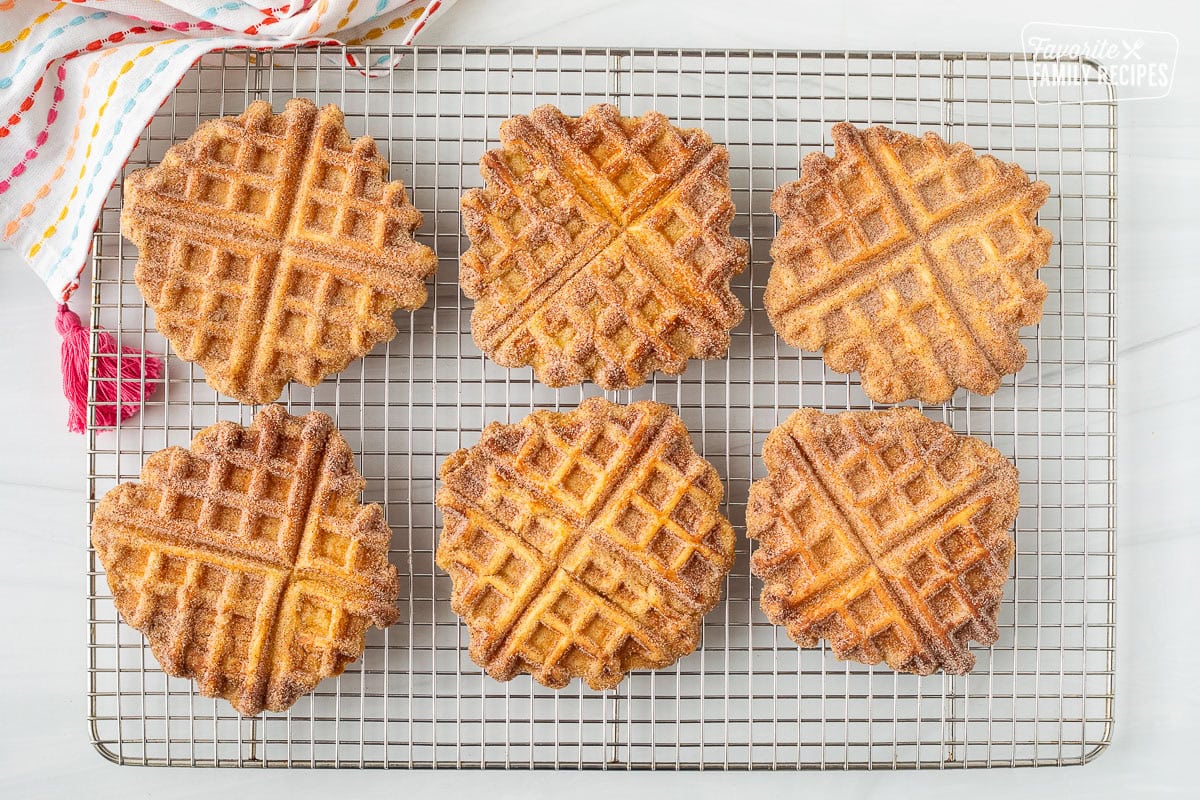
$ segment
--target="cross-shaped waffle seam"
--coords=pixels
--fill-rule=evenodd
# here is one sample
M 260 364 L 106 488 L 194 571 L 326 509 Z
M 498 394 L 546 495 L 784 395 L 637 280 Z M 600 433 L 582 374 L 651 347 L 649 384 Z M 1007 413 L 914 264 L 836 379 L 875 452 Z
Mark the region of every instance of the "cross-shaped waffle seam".
M 1033 274 L 1048 258 L 1050 235 L 1032 220 L 1049 190 L 1044 183 L 1031 183 L 1019 167 L 976 154 L 967 144 L 948 145 L 931 133 L 922 139 L 877 127 L 863 132 L 844 122 L 833 127 L 836 157 L 814 152 L 805 157 L 801 179 L 778 189 L 771 204 L 783 223 L 771 251 L 775 261 L 765 300 L 775 326 L 790 343 L 808 349 L 823 349 L 831 368 L 843 372 L 862 370 L 864 387 L 877 402 L 895 402 L 915 396 L 927 402 L 944 402 L 958 385 L 984 394 L 994 392 L 1002 376 L 1018 370 L 1026 357 L 1015 330 L 1037 320 L 1046 288 Z
M 999 601 L 999 589 L 990 583 L 990 574 L 1006 570 L 1012 551 L 1011 539 L 1003 531 L 1011 521 L 994 519 L 993 502 L 1004 502 L 992 496 L 999 472 L 1011 472 L 1009 462 L 973 463 L 966 449 L 973 440 L 959 441 L 948 429 L 931 441 L 918 441 L 918 436 L 933 426 L 916 412 L 895 410 L 913 421 L 880 430 L 900 433 L 877 442 L 859 419 L 828 423 L 831 430 L 821 434 L 804 431 L 807 425 L 824 424 L 799 414 L 787 423 L 788 437 L 772 439 L 775 454 L 788 460 L 806 485 L 803 508 L 790 509 L 788 499 L 756 491 L 755 497 L 771 506 L 770 514 L 783 525 L 805 525 L 818 516 L 811 504 L 816 501 L 836 516 L 825 536 L 793 535 L 812 575 L 825 578 L 806 592 L 812 598 L 845 588 L 847 624 L 871 626 L 862 632 L 860 648 L 875 648 L 876 637 L 905 637 L 912 623 L 922 651 L 908 667 L 922 673 L 941 667 L 951 672 L 966 672 L 974 660 L 967 650 L 968 637 L 989 644 L 997 634 L 985 611 Z M 767 548 L 759 558 L 760 570 L 772 572 L 785 564 Z M 840 617 L 819 624 L 814 631 L 838 642 Z
M 522 662 L 538 679 L 556 685 L 581 674 L 593 685 L 615 682 L 630 667 L 626 639 L 613 631 L 627 631 L 648 655 L 650 664 L 679 658 L 676 630 L 698 630 L 699 617 L 715 599 L 705 594 L 702 581 L 719 581 L 731 555 L 720 551 L 717 540 L 687 541 L 695 534 L 670 515 L 686 500 L 683 524 L 699 524 L 702 508 L 713 504 L 709 467 L 691 452 L 680 456 L 679 429 L 670 415 L 649 412 L 630 424 L 603 419 L 559 426 L 544 416 L 520 442 L 511 428 L 487 430 L 476 451 L 480 456 L 451 466 L 438 501 L 448 519 L 438 559 L 455 580 L 455 607 L 472 628 L 472 655 L 494 675 L 510 678 Z M 654 520 L 663 533 L 632 537 L 613 523 L 616 516 L 635 513 L 645 521 Z M 670 470 L 673 489 L 652 492 L 658 470 Z M 569 606 L 591 609 L 569 619 L 555 609 L 564 596 Z M 486 633 L 475 627 L 476 613 L 491 621 Z M 659 537 L 672 539 L 672 548 L 654 549 Z M 687 461 L 681 473 L 669 461 Z M 696 500 L 690 493 L 711 493 Z M 651 491 L 650 500 L 637 493 Z
M 650 360 L 659 359 L 667 371 L 680 371 L 690 356 L 715 357 L 728 343 L 707 329 L 735 324 L 742 312 L 724 284 L 744 266 L 745 246 L 726 233 L 733 212 L 727 188 L 712 185 L 712 171 L 723 168 L 728 156 L 701 131 L 678 132 L 658 113 L 629 121 L 597 106 L 579 119 L 564 118 L 556 109 L 544 107 L 502 125 L 502 149 L 487 152 L 480 164 L 489 186 L 467 192 L 463 199 L 464 221 L 473 246 L 463 257 L 463 292 L 477 301 L 471 328 L 482 348 L 505 366 L 521 366 L 537 355 L 546 362 L 533 361 L 541 379 L 560 386 L 600 372 L 601 385 L 638 383 Z
M 171 148 L 159 166 L 129 175 L 122 231 L 140 247 L 136 282 L 158 315 L 158 323 L 184 359 L 199 361 L 216 388 L 246 402 L 270 402 L 291 377 L 312 385 L 395 334 L 391 314 L 397 307 L 415 308 L 425 301 L 424 279 L 437 267 L 433 252 L 411 238 L 422 217 L 407 200 L 401 182 L 385 180 L 387 167 L 369 136 L 351 142 L 337 108 L 318 109 L 309 101 L 291 100 L 283 114 L 274 117 L 267 102 L 252 103 L 243 116 L 206 122 L 188 142 Z
M 169 448 L 153 455 L 143 468 L 141 484 L 123 484 L 103 499 L 94 524 L 97 549 L 110 558 L 109 571 L 119 609 L 135 626 L 142 627 L 169 673 L 194 676 L 206 695 L 237 693 L 229 699 L 243 713 L 257 713 L 264 705 L 280 711 L 324 676 L 335 674 L 357 655 L 366 624 L 387 625 L 394 616 L 395 570 L 387 564 L 387 528 L 378 506 L 359 506 L 356 498 L 364 483 L 353 468 L 353 456 L 327 416 L 316 413 L 294 420 L 280 406 L 268 406 L 248 431 L 226 421 L 203 431 L 189 449 Z M 143 566 L 127 576 L 129 557 Z
M 455 493 L 455 499 L 468 502 L 496 528 L 503 531 L 534 553 L 542 553 L 542 543 L 529 540 L 528 535 L 514 527 L 511 521 L 500 518 L 488 508 L 494 504 L 520 505 L 506 493 L 519 493 L 578 532 L 575 538 L 591 538 L 594 534 L 591 529 L 598 508 L 603 508 L 604 499 L 617 492 L 617 485 L 604 486 L 604 494 L 593 499 L 588 507 L 581 506 L 571 494 L 578 481 L 586 481 L 586 487 L 600 481 L 602 468 L 591 461 L 583 451 L 588 443 L 596 438 L 598 432 L 593 429 L 573 443 L 564 441 L 547 426 L 539 426 L 537 433 L 526 445 L 529 451 L 545 448 L 565 455 L 553 473 L 546 475 L 547 483 L 563 485 L 556 491 L 542 488 L 525 479 L 499 455 L 485 446 L 482 450 L 490 467 L 500 473 L 505 481 L 504 487 L 488 487 L 489 496 L 482 502 L 470 500 L 460 493 Z M 656 420 L 652 432 L 642 431 L 639 442 L 621 452 L 623 465 L 635 464 L 660 435 L 667 420 Z M 528 458 L 537 458 L 537 452 L 528 452 L 518 463 Z M 548 571 L 542 578 L 542 585 L 550 580 L 553 573 Z

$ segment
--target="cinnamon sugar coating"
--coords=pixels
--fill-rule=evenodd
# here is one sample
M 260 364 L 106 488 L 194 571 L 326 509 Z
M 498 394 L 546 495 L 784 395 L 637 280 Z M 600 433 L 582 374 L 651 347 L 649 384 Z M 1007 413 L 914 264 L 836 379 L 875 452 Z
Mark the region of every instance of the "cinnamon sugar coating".
M 771 204 L 781 223 L 771 250 L 773 262 L 763 304 L 777 332 L 789 345 L 821 352 L 829 367 L 839 372 L 861 371 L 863 391 L 876 402 L 893 403 L 915 398 L 927 403 L 945 403 L 959 386 L 980 394 L 993 394 L 1004 376 L 1021 370 L 1028 354 L 1019 340 L 1019 327 L 1038 322 L 1048 290 L 1035 273 L 1050 260 L 1051 233 L 1035 224 L 1035 214 L 1050 192 L 1045 182 L 1031 182 L 1020 166 L 976 153 L 964 143 L 950 145 L 931 132 L 919 137 L 882 127 L 858 129 L 846 122 L 834 126 L 835 157 L 813 152 L 805 157 L 799 180 L 778 187 Z
M 451 604 L 470 630 L 470 655 L 494 679 L 505 681 L 526 672 L 546 686 L 558 688 L 581 676 L 594 690 L 615 687 L 629 670 L 662 668 L 696 649 L 703 615 L 715 605 L 734 556 L 735 537 L 729 522 L 719 511 L 724 489 L 713 467 L 696 453 L 681 419 L 664 404 L 648 401 L 621 406 L 593 397 L 571 412 L 535 411 L 517 425 L 489 424 L 477 445 L 451 454 L 441 469 L 444 486 L 435 498 L 445 520 L 435 560 L 453 579 Z
M 366 628 L 390 626 L 397 618 L 398 575 L 388 560 L 390 533 L 379 504 L 361 505 L 357 499 L 365 483 L 355 468 L 352 452 L 327 415 L 317 412 L 295 418 L 274 404 L 261 411 L 248 429 L 226 421 L 200 431 L 189 448 L 173 447 L 156 452 L 145 462 L 140 482 L 123 483 L 103 495 L 94 515 L 91 537 L 122 619 L 144 634 L 152 652 L 167 675 L 194 679 L 202 695 L 226 698 L 241 715 L 285 710 L 325 678 L 339 674 L 363 653 Z
M 760 601 L 766 616 L 805 648 L 827 639 L 837 658 L 872 664 L 884 661 L 895 670 L 925 675 L 939 670 L 960 675 L 973 669 L 975 657 L 968 648 L 969 639 L 989 646 L 998 639 L 996 620 L 1015 545 L 1008 532 L 1018 514 L 1019 488 L 1016 468 L 997 451 L 977 439 L 959 435 L 910 407 L 881 411 L 826 414 L 810 409 L 799 410 L 768 435 L 762 454 L 769 474 L 752 485 L 747 510 L 747 534 L 760 542 L 751 559 L 752 570 L 764 583 Z
M 500 128 L 501 147 L 487 152 L 479 163 L 486 187 L 465 192 L 461 202 L 464 225 L 472 245 L 461 259 L 460 280 L 464 293 L 476 301 L 471 318 L 472 333 L 481 351 L 505 367 L 532 366 L 537 379 L 552 388 L 591 381 L 609 390 L 641 385 L 652 371 L 681 374 L 690 358 L 719 358 L 729 350 L 730 330 L 740 322 L 744 310 L 729 288 L 729 280 L 747 266 L 748 245 L 728 233 L 735 213 L 728 178 L 728 152 L 700 129 L 677 129 L 659 112 L 623 118 L 612 105 L 596 105 L 574 118 L 548 105 L 505 121 Z
M 247 404 L 275 401 L 288 381 L 296 378 L 311 387 L 394 336 L 393 311 L 418 309 L 426 300 L 425 281 L 438 266 L 433 251 L 412 239 L 423 220 L 399 181 L 387 181 L 388 166 L 370 136 L 351 141 L 340 110 L 331 104 L 319 110 L 307 99 L 292 99 L 278 116 L 264 100 L 252 103 L 242 115 L 202 123 L 190 139 L 169 148 L 160 165 L 131 173 L 126 180 L 121 232 L 139 247 L 135 283 L 156 313 L 156 324 L 182 359 L 199 363 L 212 387 Z

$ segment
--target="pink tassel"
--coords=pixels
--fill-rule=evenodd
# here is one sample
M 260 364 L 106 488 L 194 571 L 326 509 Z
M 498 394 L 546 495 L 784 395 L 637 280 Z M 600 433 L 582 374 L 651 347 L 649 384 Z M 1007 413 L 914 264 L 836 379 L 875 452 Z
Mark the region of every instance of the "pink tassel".
M 97 359 L 94 419 L 96 428 L 113 428 L 117 421 L 118 399 L 120 419 L 127 419 L 137 412 L 140 401 L 155 390 L 152 382 L 161 375 L 163 366 L 160 360 L 131 347 L 119 347 L 112 335 L 100 329 L 97 336 L 97 354 L 104 357 Z M 83 326 L 79 317 L 65 304 L 60 304 L 54 325 L 62 337 L 61 360 L 64 393 L 69 403 L 68 429 L 73 432 L 84 432 L 87 421 L 88 366 L 91 331 Z M 115 354 L 119 351 L 122 355 L 119 376 Z

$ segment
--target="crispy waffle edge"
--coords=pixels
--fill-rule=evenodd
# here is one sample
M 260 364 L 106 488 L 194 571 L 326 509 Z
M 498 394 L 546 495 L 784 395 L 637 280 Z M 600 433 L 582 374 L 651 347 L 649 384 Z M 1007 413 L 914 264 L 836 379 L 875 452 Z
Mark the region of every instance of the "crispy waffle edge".
M 575 410 L 556 412 L 540 409 L 514 424 L 490 423 L 484 430 L 478 445 L 457 450 L 445 460 L 440 471 L 442 484 L 435 501 L 443 513 L 444 521 L 436 556 L 437 566 L 450 574 L 455 585 L 450 604 L 470 631 L 470 655 L 492 679 L 504 682 L 524 673 L 548 688 L 564 688 L 574 677 L 582 678 L 592 690 L 608 690 L 619 684 L 630 671 L 663 668 L 695 650 L 698 645 L 704 616 L 719 603 L 725 575 L 732 566 L 737 536 L 720 510 L 725 490 L 714 467 L 696 452 L 684 423 L 670 407 L 655 401 L 642 401 L 623 406 L 598 397 L 585 399 Z M 641 409 L 662 419 L 652 438 L 656 441 L 668 435 L 677 437 L 689 460 L 701 465 L 701 475 L 692 485 L 704 487 L 713 504 L 713 511 L 719 522 L 713 533 L 720 539 L 723 559 L 718 566 L 721 577 L 710 586 L 697 587 L 689 608 L 690 617 L 679 636 L 661 641 L 663 657 L 657 660 L 643 658 L 637 650 L 627 654 L 616 669 L 606 668 L 599 672 L 563 671 L 517 657 L 502 660 L 496 657 L 503 648 L 507 634 L 497 640 L 491 637 L 487 621 L 471 619 L 472 607 L 463 603 L 463 582 L 474 580 L 471 574 L 452 562 L 450 544 L 468 532 L 470 522 L 458 509 L 460 501 L 456 491 L 448 485 L 459 471 L 471 468 L 475 459 L 488 459 L 479 452 L 491 442 L 506 447 L 521 440 L 544 421 L 573 420 L 615 415 L 624 418 Z M 602 548 L 619 548 L 617 544 L 594 536 L 589 542 Z M 617 477 L 610 491 L 624 479 Z M 641 448 L 654 444 L 648 440 Z
M 400 308 L 409 311 L 422 307 L 429 297 L 425 283 L 436 272 L 439 260 L 431 249 L 415 240 L 415 232 L 423 226 L 423 216 L 410 201 L 402 180 L 388 180 L 389 165 L 378 152 L 374 139 L 369 134 L 352 139 L 344 126 L 344 113 L 332 103 L 319 108 L 307 98 L 290 98 L 281 113 L 275 114 L 269 102 L 256 99 L 242 114 L 203 121 L 188 139 L 172 145 L 158 164 L 129 172 L 124 180 L 124 200 L 120 220 L 121 234 L 140 249 L 135 271 L 135 282 L 157 315 L 172 316 L 175 304 L 161 302 L 158 285 L 163 279 L 160 265 L 151 270 L 148 259 L 142 256 L 153 221 L 153 193 L 164 187 L 168 170 L 182 168 L 206 144 L 220 137 L 220 130 L 230 127 L 245 128 L 258 123 L 277 133 L 283 131 L 287 119 L 310 118 L 308 135 L 313 136 L 321 124 L 333 125 L 337 135 L 322 145 L 352 152 L 378 163 L 383 187 L 381 195 L 384 203 L 399 195 L 405 222 L 398 227 L 414 245 L 404 260 L 404 269 L 390 277 L 396 285 L 405 284 L 402 290 L 371 284 L 379 294 L 375 308 L 389 316 Z M 390 321 L 381 328 L 360 330 L 362 348 L 347 348 L 338 358 L 329 360 L 320 375 L 306 376 L 290 370 L 278 370 L 266 379 L 248 380 L 246 375 L 229 374 L 224 359 L 211 357 L 207 352 L 192 353 L 181 350 L 176 336 L 165 334 L 182 360 L 199 362 L 205 369 L 205 378 L 214 389 L 249 405 L 275 402 L 290 379 L 314 386 L 396 335 L 395 323 Z M 300 191 L 299 178 L 308 160 L 302 161 L 285 177 L 293 194 Z M 265 298 L 249 298 L 258 306 L 263 306 L 259 319 L 266 317 Z M 314 245 L 319 262 L 324 245 Z M 294 207 L 289 214 L 302 213 Z
M 864 392 L 877 403 L 897 403 L 912 399 L 931 404 L 946 403 L 958 387 L 983 395 L 994 394 L 1004 376 L 1018 372 L 1026 362 L 1028 353 L 1018 336 L 1021 327 L 1035 324 L 1041 319 L 1048 288 L 1035 274 L 1049 263 L 1052 237 L 1048 230 L 1036 225 L 1036 215 L 1051 191 L 1043 181 L 1031 181 L 1019 164 L 1001 161 L 988 153 L 979 153 L 963 142 L 949 144 L 931 130 L 920 137 L 880 125 L 861 129 L 846 121 L 833 125 L 831 137 L 837 149 L 832 157 L 816 151 L 804 156 L 799 179 L 778 186 L 773 194 L 771 206 L 781 223 L 771 247 L 772 268 L 763 303 L 778 334 L 788 345 L 804 350 L 820 352 L 831 369 L 840 373 L 860 372 Z M 789 303 L 781 294 L 779 271 L 794 269 L 783 249 L 785 241 L 789 250 L 823 245 L 811 227 L 797 231 L 787 223 L 797 215 L 785 198 L 806 188 L 826 182 L 817 175 L 849 155 L 848 145 L 862 143 L 871 135 L 878 136 L 892 146 L 922 142 L 944 149 L 948 157 L 968 153 L 982 162 L 987 162 L 1012 186 L 1027 186 L 1023 212 L 1033 232 L 1031 247 L 1016 270 L 1024 282 L 1022 301 L 1003 326 L 1006 351 L 999 360 L 983 365 L 960 365 L 963 374 L 949 380 L 947 386 L 935 387 L 926 382 L 914 388 L 893 377 L 867 369 L 867 357 L 857 348 L 833 347 L 820 323 L 793 330 L 781 324 Z M 896 191 L 893 182 L 883 178 L 889 192 Z
M 632 361 L 599 370 L 560 356 L 541 364 L 534 364 L 532 347 L 510 345 L 515 334 L 508 333 L 509 339 L 497 346 L 488 340 L 492 333 L 509 323 L 508 311 L 496 314 L 477 302 L 471 316 L 472 335 L 480 349 L 498 365 L 513 369 L 532 365 L 538 381 L 555 389 L 590 381 L 608 390 L 629 389 L 643 384 L 654 371 L 670 375 L 682 374 L 690 359 L 713 359 L 725 356 L 730 345 L 730 333 L 742 321 L 745 309 L 729 288 L 729 281 L 748 267 L 749 244 L 729 231 L 736 213 L 730 192 L 729 213 L 709 222 L 709 229 L 720 235 L 727 267 L 706 282 L 708 290 L 719 296 L 721 319 L 711 312 L 703 327 L 692 327 L 690 350 L 674 358 L 664 358 L 653 347 Z M 486 152 L 479 163 L 485 178 L 485 187 L 466 190 L 461 202 L 465 230 L 472 245 L 461 257 L 459 282 L 465 296 L 477 301 L 486 296 L 494 279 L 485 277 L 485 259 L 480 256 L 480 238 L 486 236 L 487 223 L 482 209 L 491 207 L 488 193 L 492 188 L 487 180 L 489 160 L 499 160 L 509 147 L 521 143 L 519 129 L 527 135 L 541 137 L 529 121 L 535 119 L 552 126 L 595 116 L 629 120 L 649 120 L 673 128 L 683 139 L 702 143 L 728 189 L 728 150 L 700 128 L 678 128 L 663 114 L 652 110 L 638 117 L 622 117 L 615 107 L 605 103 L 591 106 L 580 117 L 570 117 L 549 103 L 502 122 L 500 130 L 501 147 Z M 686 172 L 676 180 L 690 177 Z M 551 148 L 557 145 L 542 143 Z
M 347 665 L 362 656 L 362 646 L 350 657 L 343 656 L 314 682 L 296 681 L 294 671 L 282 673 L 272 681 L 270 664 L 259 668 L 251 680 L 239 681 L 246 673 L 230 677 L 208 663 L 201 670 L 174 655 L 172 648 L 187 644 L 200 634 L 193 623 L 176 613 L 172 615 L 151 613 L 138 620 L 140 601 L 145 593 L 124 583 L 135 576 L 124 576 L 117 552 L 145 540 L 163 545 L 163 541 L 144 537 L 122 509 L 125 500 L 140 506 L 140 491 L 178 454 L 203 454 L 220 447 L 223 437 L 243 431 L 263 431 L 293 422 L 301 422 L 303 437 L 322 436 L 325 440 L 320 472 L 297 478 L 306 484 L 304 491 L 311 505 L 316 488 L 325 480 L 332 480 L 329 490 L 340 496 L 356 496 L 366 484 L 354 464 L 354 455 L 329 416 L 315 410 L 301 417 L 291 417 L 280 405 L 266 405 L 248 429 L 226 420 L 199 431 L 188 448 L 174 446 L 155 452 L 145 462 L 139 480 L 116 485 L 101 498 L 93 518 L 91 542 L 102 565 L 118 613 L 125 622 L 142 633 L 165 674 L 196 681 L 200 695 L 226 698 L 240 715 L 255 716 L 264 710 L 279 712 L 289 709 L 300 697 L 312 691 L 320 680 L 341 674 Z M 395 566 L 385 562 L 374 570 L 358 572 L 364 579 L 356 588 L 367 595 L 356 600 L 348 593 L 343 599 L 346 608 L 362 614 L 374 627 L 385 628 L 397 622 L 400 613 L 394 601 L 399 592 L 399 577 Z M 381 547 L 385 555 L 392 535 L 379 504 L 355 502 L 358 510 L 353 521 L 353 538 Z M 194 533 L 167 544 L 222 558 L 239 557 L 211 540 Z M 263 643 L 262 659 L 269 659 L 280 627 L 272 617 L 268 639 Z M 311 518 L 312 506 L 308 505 L 305 526 Z M 282 588 L 278 603 L 283 603 Z
M 884 650 L 867 643 L 852 647 L 847 642 L 828 641 L 837 659 L 874 665 L 883 662 L 896 671 L 926 676 L 939 671 L 949 674 L 966 674 L 975 667 L 975 655 L 967 648 L 969 638 L 987 647 L 998 641 L 997 617 L 1016 548 L 1011 532 L 1019 509 L 1019 477 L 1015 466 L 1001 453 L 975 437 L 958 434 L 944 424 L 930 419 L 913 407 L 900 407 L 881 411 L 826 413 L 813 409 L 800 409 L 769 433 L 762 450 L 768 474 L 751 485 L 746 513 L 747 537 L 760 543 L 751 557 L 751 572 L 763 581 L 759 604 L 770 622 L 782 627 L 799 647 L 813 647 L 827 637 L 826 618 L 808 618 L 786 598 L 790 587 L 776 583 L 776 574 L 788 564 L 767 558 L 768 537 L 779 536 L 780 516 L 786 513 L 772 483 L 780 473 L 792 470 L 784 455 L 796 430 L 811 420 L 833 422 L 847 415 L 862 418 L 874 415 L 890 426 L 925 426 L 929 434 L 943 437 L 926 455 L 933 459 L 951 449 L 966 450 L 969 456 L 984 466 L 985 476 L 978 483 L 992 488 L 985 496 L 985 523 L 995 536 L 988 554 L 990 587 L 983 595 L 979 613 L 956 633 L 949 649 L 931 637 L 922 642 L 922 648 L 904 660 L 889 659 Z M 817 597 L 840 588 L 834 584 L 817 592 Z M 908 617 L 907 622 L 924 637 L 920 624 Z M 840 507 L 834 524 L 847 524 Z

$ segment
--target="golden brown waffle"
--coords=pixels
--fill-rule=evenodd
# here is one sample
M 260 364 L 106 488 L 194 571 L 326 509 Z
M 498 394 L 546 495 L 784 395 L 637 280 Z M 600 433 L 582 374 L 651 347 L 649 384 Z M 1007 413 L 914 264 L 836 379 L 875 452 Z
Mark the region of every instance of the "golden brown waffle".
M 997 451 L 975 438 L 960 435 L 909 407 L 884 411 L 825 414 L 807 408 L 796 412 L 768 436 L 762 453 L 769 474 L 751 487 L 747 513 L 748 536 L 761 542 L 751 559 L 752 571 L 764 581 L 760 605 L 773 623 L 785 626 L 791 638 L 804 647 L 825 638 L 838 658 L 874 664 L 882 660 L 896 670 L 925 675 L 940 669 L 953 674 L 967 673 L 976 663 L 967 640 L 989 645 L 997 640 L 996 618 L 1015 545 L 1008 532 L 1018 512 L 1019 488 L 1016 468 Z
M 724 489 L 712 465 L 695 453 L 683 422 L 666 405 L 645 401 L 622 407 L 594 397 L 572 412 L 535 411 L 518 425 L 489 424 L 477 445 L 451 454 L 440 471 L 445 485 L 436 496 L 445 522 L 435 561 L 453 578 L 452 607 L 469 625 L 471 657 L 495 679 L 505 681 L 524 671 L 544 685 L 557 688 L 580 676 L 594 689 L 612 688 L 631 670 L 662 668 L 696 649 L 703 615 L 719 600 L 721 584 L 734 559 L 735 536 L 719 508 Z
M 325 678 L 339 674 L 364 651 L 364 633 L 370 625 L 385 627 L 397 619 L 398 575 L 387 559 L 390 533 L 379 505 L 361 505 L 357 498 L 365 483 L 355 468 L 352 453 L 328 416 L 317 412 L 295 418 L 274 404 L 263 409 L 249 429 L 225 421 L 200 431 L 189 449 L 173 447 L 153 453 L 143 468 L 140 483 L 123 483 L 104 495 L 94 515 L 91 540 L 105 569 L 117 609 L 126 622 L 144 633 L 155 657 L 169 675 L 195 678 L 203 695 L 225 697 L 243 715 L 285 710 Z
M 731 330 L 742 318 L 743 308 L 729 290 L 729 280 L 747 266 L 747 244 L 728 233 L 735 213 L 728 178 L 728 153 L 700 129 L 678 129 L 657 111 L 626 119 L 612 105 L 594 105 L 576 119 L 548 104 L 500 125 L 501 148 L 486 152 L 479 165 L 487 186 L 464 193 L 461 206 L 471 247 L 461 258 L 460 280 L 465 294 L 476 301 L 470 323 L 478 346 L 499 365 L 510 367 L 532 366 L 538 381 L 555 388 L 589 380 L 609 390 L 641 385 L 652 370 L 681 374 L 690 358 L 719 358 L 728 351 Z
M 1051 235 L 1035 224 L 1035 214 L 1050 192 L 1047 184 L 1030 181 L 1020 166 L 977 154 L 964 143 L 949 145 L 932 132 L 921 138 L 882 127 L 860 130 L 847 123 L 834 125 L 835 158 L 812 152 L 804 158 L 800 180 L 778 187 L 771 206 L 782 222 L 771 251 L 774 262 L 763 301 L 773 324 L 785 342 L 805 350 L 822 350 L 827 365 L 839 372 L 861 371 L 863 391 L 876 402 L 892 403 L 914 398 L 930 403 L 946 402 L 958 386 L 983 395 L 995 392 L 1003 376 L 1020 370 L 1028 356 L 1018 337 L 1019 327 L 1039 321 L 1047 291 L 1035 272 L 1048 262 Z
M 387 165 L 369 136 L 351 142 L 340 110 L 331 105 L 319 110 L 308 100 L 292 99 L 282 115 L 272 115 L 270 104 L 257 100 L 242 115 L 203 123 L 189 140 L 171 147 L 159 166 L 131 173 L 126 180 L 121 231 L 139 247 L 136 282 L 155 313 L 157 326 L 184 360 L 199 362 L 214 389 L 248 404 L 274 401 L 291 378 L 312 386 L 395 335 L 394 310 L 419 308 L 426 300 L 425 280 L 437 269 L 434 253 L 411 238 L 423 220 L 398 181 L 386 182 Z

